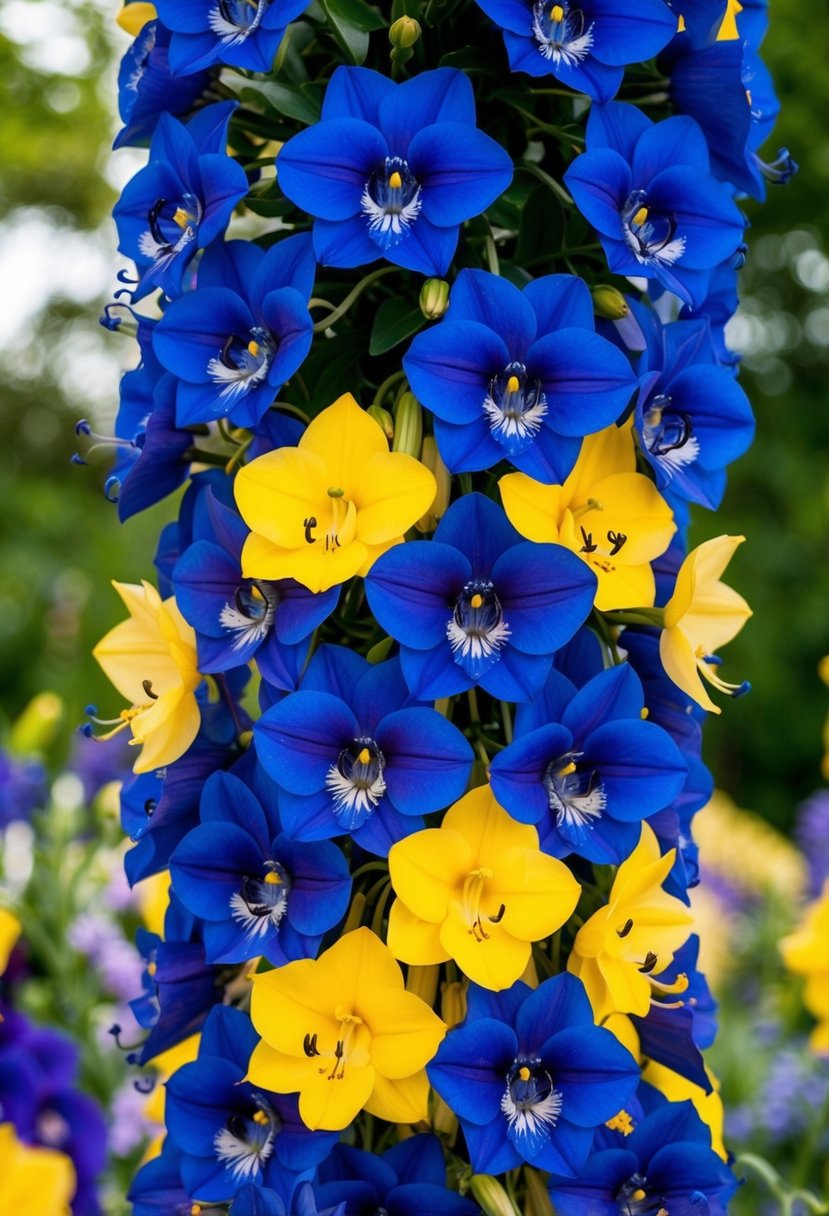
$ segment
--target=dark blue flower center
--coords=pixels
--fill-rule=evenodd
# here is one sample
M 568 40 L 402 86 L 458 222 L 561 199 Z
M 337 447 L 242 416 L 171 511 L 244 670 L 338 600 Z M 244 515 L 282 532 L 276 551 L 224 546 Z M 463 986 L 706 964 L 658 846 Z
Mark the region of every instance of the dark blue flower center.
M 628 196 L 621 213 L 624 236 L 627 244 L 639 261 L 644 263 L 653 262 L 669 265 L 681 258 L 685 248 L 685 237 L 677 238 L 677 222 L 675 214 L 649 206 L 645 190 L 635 190 Z
M 577 762 L 583 753 L 569 752 L 552 760 L 546 768 L 542 780 L 550 808 L 555 815 L 556 825 L 563 836 L 573 844 L 578 845 L 587 837 L 604 810 L 606 803 L 606 796 L 597 772 L 589 768 L 581 769 Z
M 281 1129 L 281 1121 L 268 1102 L 260 1095 L 254 1094 L 249 1102 L 229 1114 L 225 1124 L 215 1135 L 213 1143 L 216 1156 L 230 1172 L 235 1181 L 240 1184 L 256 1181 L 263 1167 L 273 1152 L 275 1138 Z
M 488 393 L 483 402 L 483 409 L 488 419 L 493 437 L 506 451 L 508 456 L 513 457 L 524 451 L 534 440 L 548 409 L 545 395 L 539 380 L 529 376 L 525 364 L 518 362 L 513 362 L 491 380 Z
M 265 11 L 269 6 L 270 0 L 220 0 L 211 11 L 208 18 L 211 29 L 226 43 L 237 44 L 252 34 L 259 26 Z
M 672 409 L 672 399 L 669 395 L 659 394 L 651 399 L 644 412 L 642 434 L 645 447 L 655 462 L 667 473 L 671 474 L 678 468 L 694 462 L 699 454 L 699 442 L 693 434 L 693 425 L 688 415 Z
M 581 9 L 569 3 L 551 4 L 543 0 L 537 0 L 533 7 L 532 30 L 540 53 L 557 67 L 561 65 L 568 67 L 577 66 L 589 53 L 593 42 L 592 23 L 588 24 Z
M 262 580 L 246 580 L 236 588 L 232 602 L 227 602 L 221 610 L 219 619 L 222 627 L 236 635 L 233 642 L 233 649 L 238 650 L 251 643 L 261 642 L 269 633 L 273 625 L 280 594 L 273 584 Z
M 366 183 L 361 198 L 361 210 L 367 218 L 370 238 L 383 250 L 392 248 L 408 236 L 411 224 L 416 220 L 422 205 L 421 188 L 405 160 L 399 157 L 387 157 L 383 165 L 373 172 Z
M 668 1210 L 664 1202 L 664 1198 L 648 1190 L 647 1178 L 637 1172 L 630 1177 L 617 1192 L 616 1201 L 620 1216 L 668 1216 Z
M 549 1137 L 559 1118 L 563 1103 L 562 1095 L 555 1089 L 551 1075 L 539 1057 L 517 1057 L 506 1075 L 506 1088 L 501 1099 L 501 1110 L 507 1119 L 509 1137 L 526 1157 L 536 1156 Z
M 139 242 L 141 253 L 155 258 L 176 253 L 194 239 L 203 211 L 201 202 L 194 194 L 186 192 L 177 200 L 158 198 L 147 214 L 148 230 Z
M 447 624 L 447 635 L 455 661 L 471 679 L 478 680 L 500 657 L 500 650 L 509 637 L 511 632 L 492 582 L 487 580 L 473 579 L 465 584 L 455 603 L 453 614 Z
M 218 354 L 209 360 L 207 370 L 214 384 L 221 385 L 220 399 L 232 402 L 265 379 L 277 346 L 274 336 L 265 327 L 253 326 L 246 335 L 229 334 Z
M 376 741 L 372 737 L 365 736 L 355 738 L 341 750 L 336 763 L 331 765 L 326 776 L 326 787 L 332 796 L 334 814 L 344 831 L 353 831 L 359 828 L 372 813 L 385 792 L 386 786 L 384 775 L 385 759 Z

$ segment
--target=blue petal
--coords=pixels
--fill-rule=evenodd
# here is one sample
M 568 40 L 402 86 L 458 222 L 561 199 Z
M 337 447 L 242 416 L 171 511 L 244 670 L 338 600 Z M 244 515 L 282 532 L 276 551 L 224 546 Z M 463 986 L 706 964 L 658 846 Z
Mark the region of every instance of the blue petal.
M 382 799 L 376 810 L 365 819 L 360 827 L 352 831 L 353 840 L 364 850 L 380 857 L 387 857 L 392 846 L 409 835 L 424 828 L 425 822 L 421 817 L 404 815 L 395 809 L 387 797 Z
M 250 287 L 251 298 L 255 305 L 264 300 L 268 292 L 278 287 L 293 287 L 307 301 L 312 292 L 316 270 L 316 260 L 310 233 L 301 233 L 280 240 L 266 251 Z
M 561 720 L 581 743 L 594 730 L 606 721 L 622 718 L 640 720 L 645 701 L 641 683 L 633 667 L 627 662 L 602 671 L 585 684 L 577 693 L 573 692 L 569 705 L 564 708 Z
M 403 673 L 413 697 L 422 701 L 432 701 L 465 691 L 473 686 L 475 682 L 454 660 L 449 641 L 445 640 L 430 650 L 415 650 L 401 645 L 400 657 Z
M 594 309 L 589 289 L 583 280 L 571 274 L 544 275 L 525 286 L 524 297 L 531 305 L 536 315 L 538 337 L 566 328 L 580 328 L 592 331 L 594 327 Z
M 314 793 L 306 796 L 280 791 L 280 815 L 285 832 L 292 839 L 303 842 L 326 840 L 344 834 L 342 827 L 335 817 L 333 803 L 329 792 L 325 789 L 321 789 Z
M 537 328 L 536 317 L 530 298 L 508 280 L 485 271 L 473 269 L 462 269 L 450 291 L 451 322 L 460 320 L 475 321 L 497 334 L 504 341 L 508 354 L 508 361 L 523 361 L 526 351 L 536 337 Z
M 525 1054 L 538 1055 L 543 1044 L 554 1035 L 566 1028 L 593 1027 L 593 1015 L 591 1006 L 583 985 L 576 977 L 566 972 L 545 981 L 527 996 L 518 1013 L 516 1024 L 520 1051 Z
M 513 163 L 503 148 L 484 133 L 466 124 L 455 122 L 442 122 L 420 130 L 412 140 L 408 154 L 410 168 L 422 187 L 422 206 L 425 217 L 440 227 L 453 226 L 481 213 L 507 189 L 513 177 Z
M 693 119 L 683 115 L 677 115 L 655 124 L 643 133 L 637 142 L 632 164 L 633 181 L 644 188 L 663 170 L 670 167 L 689 166 L 705 176 L 709 171 L 709 160 L 708 147 L 701 129 Z
M 589 614 L 595 594 L 596 577 L 580 558 L 560 545 L 535 543 L 526 541 L 514 546 L 499 557 L 492 569 L 492 579 L 510 629 L 510 644 L 526 654 L 550 655 L 570 639 Z
M 403 362 L 412 390 L 421 402 L 438 417 L 455 424 L 470 423 L 484 419 L 483 404 L 488 392 L 490 381 L 510 363 L 510 354 L 505 342 L 499 335 L 479 321 L 463 319 L 449 320 L 415 336 Z
M 634 822 L 669 805 L 683 788 L 687 770 L 679 751 L 668 733 L 654 723 L 630 720 L 619 720 L 606 723 L 589 736 L 584 745 L 583 763 L 586 768 L 593 767 L 598 771 L 607 797 L 607 812 L 620 820 Z
M 472 1168 L 479 1172 L 503 1173 L 522 1164 L 522 1158 L 508 1138 L 504 1116 L 499 1112 L 496 1118 L 484 1126 L 478 1126 L 467 1120 L 460 1120 Z
M 286 698 L 266 711 L 254 726 L 254 737 L 258 756 L 264 767 L 278 783 L 291 793 L 309 795 L 324 788 L 326 775 L 344 745 L 358 735 L 359 729 L 356 719 L 348 706 L 335 697 L 323 692 L 299 691 Z
M 373 262 L 381 256 L 381 250 L 370 238 L 367 220 L 361 213 L 344 220 L 331 221 L 317 218 L 313 226 L 313 240 L 315 253 L 321 265 L 351 268 Z
M 153 331 L 153 350 L 161 364 L 179 378 L 194 384 L 209 385 L 214 396 L 218 396 L 220 386 L 213 385 L 208 370 L 209 361 L 220 354 L 228 336 L 234 333 L 247 334 L 254 324 L 254 318 L 246 303 L 231 290 L 208 287 L 187 294 L 172 302 Z
M 550 1197 L 559 1216 L 618 1216 L 619 1209 L 616 1199 L 617 1193 L 639 1167 L 639 1161 L 633 1153 L 625 1150 L 606 1150 L 591 1154 L 586 1171 L 578 1177 L 571 1179 L 555 1175 L 550 1179 L 549 1186 Z
M 517 1038 L 511 1027 L 494 1020 L 485 1018 L 467 1023 L 449 1032 L 427 1070 L 430 1082 L 443 1099 L 459 1117 L 479 1126 L 489 1123 L 500 1111 L 500 1103 L 505 1087 L 505 1073 L 516 1057 L 518 1046 Z
M 434 433 L 441 456 L 449 471 L 453 473 L 480 470 L 490 468 L 503 458 L 504 454 L 502 447 L 494 440 L 485 415 L 481 412 L 480 417 L 472 423 L 461 425 L 454 425 L 437 418 L 434 421 Z
M 440 68 L 420 73 L 399 85 L 384 98 L 380 106 L 379 126 L 388 141 L 391 154 L 410 160 L 410 145 L 419 132 L 435 124 L 459 124 L 474 127 L 476 120 L 474 96 L 471 82 L 464 72 L 452 68 Z
M 265 255 L 262 249 L 250 241 L 234 239 L 215 243 L 206 250 L 198 268 L 198 285 L 200 289 L 210 287 L 230 290 L 247 302 L 251 282 L 256 275 Z
M 495 756 L 490 765 L 490 780 L 495 798 L 518 822 L 537 824 L 549 811 L 549 803 L 542 782 L 545 771 L 550 762 L 566 754 L 572 748 L 572 736 L 564 727 L 551 723 L 518 738 Z
M 459 231 L 458 226 L 439 226 L 426 215 L 422 213 L 410 227 L 407 237 L 399 243 L 386 251 L 386 256 L 389 261 L 404 268 L 428 275 L 442 276 L 447 273 L 457 246 Z
M 558 1032 L 543 1046 L 542 1053 L 545 1064 L 549 1069 L 563 1098 L 562 1114 L 570 1122 L 585 1128 L 595 1127 L 609 1119 L 623 1108 L 635 1090 L 639 1080 L 639 1067 L 630 1053 L 608 1030 L 590 1025 L 569 1028 Z
M 362 120 L 378 128 L 380 107 L 384 99 L 395 92 L 396 86 L 388 77 L 367 68 L 342 65 L 335 69 L 326 88 L 322 109 L 322 120 L 327 121 L 333 119 L 352 118 Z
M 383 629 L 406 647 L 427 650 L 446 641 L 446 627 L 451 618 L 455 599 L 473 573 L 468 559 L 449 543 L 440 543 L 437 534 L 432 542 L 411 542 L 393 547 L 375 562 L 365 579 L 366 595 L 372 612 Z
M 666 46 L 676 32 L 676 19 L 660 0 L 626 0 L 624 8 L 620 10 L 616 0 L 590 0 L 589 14 L 594 20 L 592 54 L 605 63 L 623 65 L 635 63 L 653 58 Z
M 680 266 L 673 266 L 674 272 L 686 269 L 695 270 L 712 268 L 732 255 L 743 237 L 745 222 L 739 210 L 724 186 L 694 168 L 678 167 L 666 169 L 654 178 L 649 188 L 649 203 L 657 210 L 673 211 L 677 217 L 677 232 L 687 240 Z
M 395 1171 L 397 1186 L 420 1182 L 436 1186 L 445 1186 L 445 1158 L 440 1140 L 434 1134 L 417 1134 L 385 1151 L 382 1156 L 382 1162 Z
M 343 220 L 358 214 L 363 190 L 370 175 L 378 166 L 382 166 L 389 153 L 385 140 L 377 129 L 360 120 L 351 118 L 337 118 L 320 122 L 298 133 L 283 146 L 277 158 L 277 178 L 280 188 L 290 200 L 313 216 L 328 220 Z
M 395 658 L 369 666 L 368 670 L 362 675 L 352 693 L 351 704 L 363 733 L 376 737 L 376 731 L 381 720 L 405 706 L 409 700 L 409 691 L 401 670 L 399 659 Z
M 565 435 L 581 436 L 603 429 L 616 421 L 633 394 L 637 381 L 624 354 L 600 335 L 582 329 L 567 329 L 541 338 L 528 351 L 527 364 L 533 374 L 539 377 L 546 395 L 549 411 L 546 421 L 557 431 Z
M 426 708 L 401 709 L 383 719 L 378 728 L 376 738 L 386 760 L 385 774 L 389 798 L 403 814 L 426 814 L 444 807 L 458 799 L 465 792 L 474 756 L 470 745 L 458 729 L 438 712 Z
M 204 211 L 198 226 L 198 243 L 200 248 L 221 237 L 236 205 L 248 192 L 247 176 L 240 165 L 223 153 L 203 156 L 199 158 L 199 170 L 204 201 Z
M 509 522 L 502 508 L 482 494 L 476 492 L 465 495 L 454 503 L 442 518 L 431 543 L 439 542 L 443 545 L 448 545 L 461 552 L 470 560 L 473 577 L 488 578 L 497 559 L 505 552 L 523 540 Z
M 268 381 L 275 395 L 278 390 L 299 368 L 310 350 L 313 334 L 313 324 L 305 299 L 294 287 L 282 287 L 268 293 L 262 301 L 262 317 L 268 329 L 277 341 L 277 349 L 268 373 Z
M 365 677 L 372 667 L 363 656 L 346 647 L 326 643 L 320 646 L 315 652 L 303 677 L 302 688 L 314 691 L 328 692 L 348 703 L 353 695 L 355 685 Z
M 347 862 L 340 848 L 325 841 L 318 842 L 313 850 L 280 836 L 273 844 L 272 856 L 284 866 L 291 878 L 291 886 L 286 916 L 298 933 L 309 935 L 322 934 L 337 923 L 345 914 L 349 903 L 352 884 Z
M 587 132 L 587 142 L 589 150 L 605 148 L 614 149 L 628 164 L 632 163 L 638 140 L 642 134 L 654 125 L 641 108 L 627 103 L 612 102 L 605 105 L 592 106 L 588 117 Z
M 602 234 L 618 240 L 622 236 L 621 210 L 631 191 L 631 169 L 618 153 L 607 147 L 583 153 L 573 162 L 564 175 L 565 182 L 583 216 Z
M 498 699 L 518 702 L 531 699 L 537 694 L 548 675 L 552 664 L 552 656 L 536 656 L 523 653 L 507 644 L 500 653 L 500 660 L 481 677 L 480 684 L 483 689 Z

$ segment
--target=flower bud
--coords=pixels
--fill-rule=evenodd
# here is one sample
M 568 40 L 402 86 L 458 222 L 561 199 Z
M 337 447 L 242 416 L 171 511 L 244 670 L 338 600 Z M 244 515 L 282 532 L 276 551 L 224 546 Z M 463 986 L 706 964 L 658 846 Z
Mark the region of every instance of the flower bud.
M 436 997 L 439 974 L 439 967 L 436 963 L 431 965 L 409 965 L 406 983 L 406 990 L 420 997 L 427 1004 L 432 1006 Z
M 59 696 L 52 692 L 42 692 L 33 697 L 13 725 L 10 734 L 10 750 L 17 755 L 28 756 L 39 754 L 49 747 L 54 738 L 63 714 L 63 704 Z
M 435 498 L 428 511 L 414 525 L 420 533 L 433 532 L 448 507 L 451 489 L 451 475 L 442 460 L 434 436 L 426 436 L 423 440 L 420 460 L 434 475 L 437 486 Z
M 467 1009 L 465 985 L 459 981 L 444 982 L 441 987 L 441 1016 L 448 1029 L 451 1029 L 463 1021 L 466 1016 Z
M 392 24 L 389 31 L 389 39 L 393 47 L 403 49 L 409 49 L 417 42 L 421 34 L 421 26 L 414 18 L 407 16 L 402 16 Z
M 524 1216 L 553 1216 L 554 1211 L 543 1179 L 540 1173 L 535 1168 L 525 1168 L 524 1174 L 527 1190 L 524 1209 Z
M 435 1133 L 449 1138 L 453 1142 L 458 1130 L 458 1118 L 442 1098 L 433 1091 L 432 1100 L 431 1127 Z
M 422 439 L 422 413 L 420 404 L 412 392 L 405 392 L 400 396 L 395 410 L 394 431 L 392 451 L 404 453 L 419 459 Z
M 380 426 L 389 441 L 392 441 L 394 434 L 394 423 L 391 414 L 385 408 L 378 404 L 373 404 L 366 411 L 368 415 L 374 419 Z
M 600 317 L 613 321 L 621 320 L 629 315 L 630 309 L 622 293 L 613 285 L 601 284 L 591 289 L 594 311 Z
M 482 1174 L 475 1174 L 470 1181 L 470 1192 L 481 1208 L 485 1216 L 517 1216 L 516 1210 L 504 1189 L 494 1176 Z
M 449 285 L 444 279 L 430 278 L 423 282 L 419 298 L 419 305 L 425 319 L 434 320 L 441 318 L 447 312 L 449 300 Z

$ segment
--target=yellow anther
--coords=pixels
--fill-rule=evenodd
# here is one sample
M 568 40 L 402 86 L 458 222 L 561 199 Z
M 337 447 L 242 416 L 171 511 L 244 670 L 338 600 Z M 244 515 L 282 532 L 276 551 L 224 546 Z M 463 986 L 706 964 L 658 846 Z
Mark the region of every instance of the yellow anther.
M 363 1019 L 357 1015 L 350 1012 L 346 1006 L 342 1005 L 336 1005 L 334 1013 L 335 1020 L 344 1024 L 358 1026 L 363 1025 Z
M 554 5 L 551 10 L 550 15 L 551 22 L 561 22 L 564 18 L 564 10 L 562 6 L 558 5 Z
M 646 1191 L 641 1188 L 637 1188 L 633 1193 L 631 1197 L 633 1200 L 639 1202 L 646 1198 Z
M 184 208 L 179 207 L 174 214 L 173 219 L 177 226 L 183 229 L 187 226 L 190 221 L 190 217 Z
M 257 357 L 259 354 L 261 349 L 259 345 L 255 340 L 251 340 L 248 344 L 247 349 L 250 354 L 254 357 Z
M 647 707 L 643 707 L 640 711 L 640 719 L 644 720 L 648 719 L 649 715 L 649 710 Z
M 483 595 L 476 593 L 470 598 L 470 606 L 474 609 L 482 608 L 484 601 Z
M 647 206 L 642 206 L 635 214 L 632 220 L 632 224 L 637 227 L 642 226 L 647 220 L 649 212 Z
M 556 776 L 561 777 L 567 776 L 575 772 L 577 767 L 575 763 L 571 761 L 556 772 Z
M 363 747 L 357 757 L 357 761 L 365 766 L 370 762 L 371 754 L 367 747 Z
M 327 495 L 332 498 L 336 499 L 344 497 L 344 489 L 337 487 L 329 487 L 327 490 Z
M 623 1109 L 616 1114 L 612 1119 L 607 1121 L 604 1125 L 610 1130 L 619 1132 L 625 1136 L 630 1135 L 634 1129 L 633 1121 L 629 1113 Z
M 521 1081 L 526 1082 L 531 1078 L 531 1071 L 527 1066 L 522 1066 L 519 1070 L 519 1077 Z
M 519 380 L 515 375 L 511 375 L 508 380 L 506 388 L 508 392 L 513 393 L 517 392 L 521 386 Z
M 203 1210 L 200 1204 L 195 1202 L 191 1205 L 190 1212 L 190 1216 L 200 1216 Z
M 151 978 L 155 976 L 157 972 L 157 964 L 153 961 L 148 963 L 147 969 L 147 973 Z
M 394 189 L 399 189 L 402 185 L 402 177 L 398 171 L 395 171 L 389 176 L 388 183 L 389 188 Z
M 264 882 L 269 885 L 278 885 L 282 883 L 282 878 L 275 871 L 269 870 L 264 877 Z
M 268 1115 L 262 1110 L 257 1110 L 253 1116 L 253 1121 L 261 1126 L 267 1126 L 270 1122 Z

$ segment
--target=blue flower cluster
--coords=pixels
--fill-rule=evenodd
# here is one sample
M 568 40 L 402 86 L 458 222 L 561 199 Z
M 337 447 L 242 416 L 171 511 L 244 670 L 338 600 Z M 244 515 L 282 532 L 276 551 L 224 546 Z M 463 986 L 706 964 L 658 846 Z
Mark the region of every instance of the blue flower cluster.
M 141 362 L 123 377 L 107 491 L 124 519 L 180 491 L 155 553 L 157 586 L 117 585 L 130 614 L 95 649 L 126 707 L 110 724 L 143 749 L 120 797 L 130 883 L 169 871 L 169 897 L 162 935 L 140 932 L 145 982 L 132 1007 L 146 1034 L 136 1064 L 166 1082 L 164 1145 L 138 1172 L 129 1195 L 136 1216 L 221 1209 L 235 1216 L 472 1216 L 522 1210 L 530 1173 L 561 1214 L 724 1212 L 737 1185 L 719 1132 L 716 1087 L 702 1055 L 716 1033 L 716 1006 L 698 966 L 687 893 L 699 880 L 692 825 L 714 785 L 701 756 L 701 721 L 714 706 L 700 680 L 729 695 L 744 689 L 719 679 L 717 654 L 750 613 L 721 579 L 736 538 L 687 549 L 690 504 L 717 509 L 730 465 L 751 444 L 754 422 L 725 333 L 745 252 L 743 201 L 794 170 L 787 153 L 769 167 L 759 158 L 776 106 L 758 55 L 765 8 L 712 3 L 478 0 L 482 15 L 416 4 L 388 28 L 375 7 L 252 0 L 161 0 L 123 60 L 118 145 L 148 145 L 148 158 L 115 205 L 120 251 L 134 263 L 103 323 L 136 337 Z M 631 100 L 661 74 L 667 99 L 643 110 Z M 190 1053 L 168 1076 L 169 1048 Z

